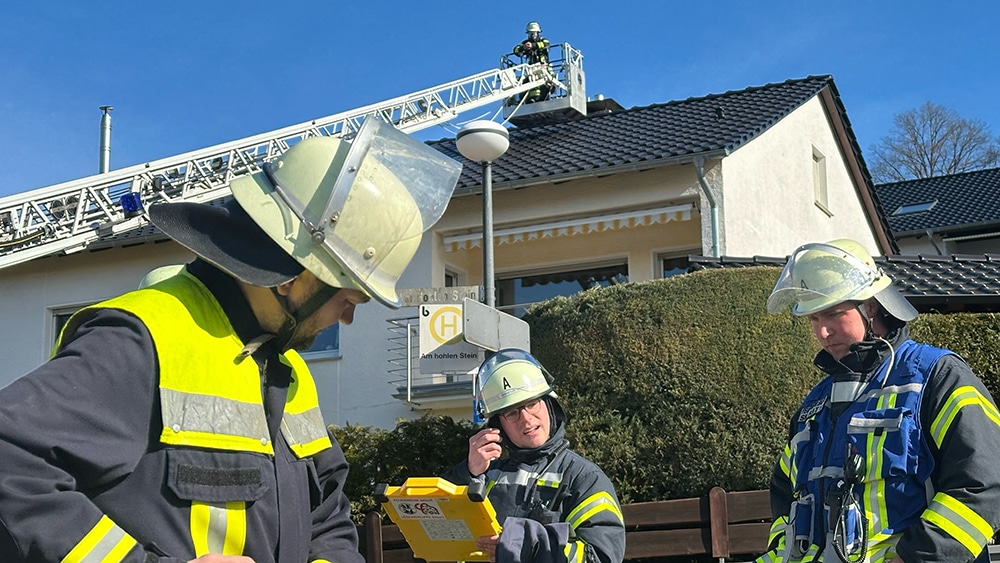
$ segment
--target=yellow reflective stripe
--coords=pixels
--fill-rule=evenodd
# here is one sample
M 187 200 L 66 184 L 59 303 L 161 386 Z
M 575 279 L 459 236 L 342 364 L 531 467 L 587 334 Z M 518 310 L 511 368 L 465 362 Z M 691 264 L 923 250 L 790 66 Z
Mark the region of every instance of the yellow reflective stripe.
M 973 556 L 977 556 L 988 541 L 993 535 L 993 530 L 990 524 L 974 511 L 953 497 L 940 491 L 934 497 L 920 517 L 935 524 L 969 550 Z
M 790 445 L 786 445 L 780 457 L 778 462 L 781 472 L 786 476 L 790 476 L 790 467 L 792 463 L 791 459 L 792 455 Z
M 262 443 L 264 439 L 257 439 L 235 436 L 228 436 L 203 432 L 186 431 L 174 432 L 165 427 L 160 438 L 162 443 L 183 446 L 202 447 L 235 451 L 246 451 L 273 455 L 273 450 L 271 442 Z
M 316 560 L 311 560 L 310 563 L 333 563 L 328 560 L 324 559 L 314 559 Z
M 299 458 L 309 457 L 332 447 L 327 427 L 320 411 L 316 387 L 306 363 L 296 351 L 290 350 L 279 356 L 280 361 L 292 369 L 292 379 L 289 389 L 281 425 L 281 431 L 293 452 Z
M 788 516 L 782 516 L 772 522 L 769 531 L 768 540 L 768 544 L 771 544 L 779 535 L 783 535 L 788 524 Z
M 573 540 L 568 542 L 564 548 L 564 553 L 568 563 L 582 563 L 585 552 L 584 542 L 580 540 Z
M 866 440 L 866 448 L 865 457 L 869 462 L 864 510 L 868 523 L 867 529 L 869 537 L 879 533 L 888 525 L 888 507 L 885 501 L 886 497 L 886 480 L 882 477 L 885 460 L 882 454 L 888 433 L 870 433 Z M 889 409 L 895 407 L 899 395 L 893 394 L 880 396 L 875 407 L 881 410 Z
M 754 560 L 754 563 L 778 563 L 781 561 L 781 557 L 778 553 L 778 549 L 774 549 L 766 552 Z
M 191 535 L 196 557 L 211 553 L 220 553 L 224 555 L 242 555 L 246 538 L 246 518 L 244 502 L 210 503 L 199 501 L 193 501 L 191 507 L 190 521 Z
M 931 435 L 936 445 L 940 447 L 954 419 L 963 407 L 970 405 L 979 405 L 983 410 L 984 414 L 1000 427 L 1000 413 L 995 406 L 974 387 L 970 386 L 964 386 L 956 389 L 948 398 L 931 425 Z
M 308 457 L 332 446 L 321 412 L 318 406 L 299 413 L 284 412 L 282 420 L 281 429 L 291 448 L 298 458 Z
M 569 513 L 566 520 L 570 524 L 571 528 L 575 529 L 584 522 L 595 514 L 604 511 L 612 512 L 623 524 L 624 520 L 620 509 L 615 501 L 607 491 L 601 491 L 592 495 L 583 501 Z
M 100 519 L 95 525 L 73 548 L 61 561 L 61 563 L 120 563 L 126 556 L 137 544 L 136 540 L 119 527 L 105 514 Z
M 553 488 L 558 488 L 561 482 L 557 480 L 547 480 L 540 478 L 535 481 L 537 486 Z

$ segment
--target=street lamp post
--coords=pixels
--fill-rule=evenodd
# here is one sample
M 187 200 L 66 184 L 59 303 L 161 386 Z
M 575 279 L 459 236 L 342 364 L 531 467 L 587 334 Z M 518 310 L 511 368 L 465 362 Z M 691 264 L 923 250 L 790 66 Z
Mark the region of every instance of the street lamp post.
M 459 130 L 456 136 L 457 149 L 467 159 L 482 163 L 483 191 L 483 243 L 483 269 L 485 304 L 490 307 L 495 307 L 495 285 L 493 246 L 492 167 L 492 162 L 504 154 L 509 147 L 509 135 L 507 129 L 501 124 L 487 120 L 478 120 L 467 123 Z

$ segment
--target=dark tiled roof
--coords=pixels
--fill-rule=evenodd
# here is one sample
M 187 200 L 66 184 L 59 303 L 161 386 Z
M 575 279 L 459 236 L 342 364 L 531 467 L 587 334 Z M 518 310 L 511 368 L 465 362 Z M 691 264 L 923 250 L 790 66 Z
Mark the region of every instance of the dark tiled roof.
M 494 162 L 492 168 L 493 182 L 499 189 L 505 182 L 517 185 L 571 178 L 578 175 L 611 173 L 614 168 L 632 167 L 647 168 L 689 159 L 698 154 L 728 154 L 763 132 L 828 86 L 833 87 L 832 76 L 814 76 L 740 90 L 591 116 L 579 120 L 510 130 L 510 147 L 507 153 Z M 481 166 L 464 159 L 457 150 L 454 139 L 443 139 L 428 144 L 465 164 L 457 191 L 478 191 L 482 186 Z
M 1000 223 L 1000 167 L 986 170 L 878 185 L 874 186 L 894 234 L 921 233 L 929 229 L 949 231 L 987 225 L 991 223 Z M 927 203 L 936 202 L 930 210 L 903 215 L 892 215 L 901 206 Z
M 921 311 L 931 310 L 950 311 L 964 310 L 1000 312 L 1000 255 L 985 254 L 986 255 L 912 256 L 894 255 L 875 257 L 875 261 L 894 281 L 897 288 Z M 756 257 L 751 258 L 688 256 L 689 271 L 716 268 L 762 266 L 783 267 L 788 258 Z

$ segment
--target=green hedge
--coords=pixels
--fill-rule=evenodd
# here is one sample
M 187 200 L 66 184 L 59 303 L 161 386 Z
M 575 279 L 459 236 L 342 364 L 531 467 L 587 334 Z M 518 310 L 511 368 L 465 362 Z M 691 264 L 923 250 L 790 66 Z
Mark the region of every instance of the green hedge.
M 530 325 L 533 352 L 555 377 L 560 400 L 571 417 L 568 433 L 573 448 L 602 467 L 612 480 L 623 503 L 704 495 L 713 485 L 736 491 L 766 488 L 772 466 L 785 441 L 790 416 L 821 375 L 811 362 L 818 349 L 806 320 L 789 314 L 767 315 L 763 307 L 780 269 L 756 267 L 704 271 L 646 283 L 634 283 L 590 290 L 569 298 L 555 298 L 531 308 L 524 318 Z M 354 426 L 335 430 L 353 468 L 347 490 L 358 515 L 375 505 L 370 494 L 376 483 L 400 484 L 410 475 L 438 475 L 465 456 L 472 423 L 439 417 L 425 417 L 388 431 Z M 911 324 L 914 338 L 954 350 L 967 359 L 995 396 L 1000 384 L 1000 314 L 924 314 Z

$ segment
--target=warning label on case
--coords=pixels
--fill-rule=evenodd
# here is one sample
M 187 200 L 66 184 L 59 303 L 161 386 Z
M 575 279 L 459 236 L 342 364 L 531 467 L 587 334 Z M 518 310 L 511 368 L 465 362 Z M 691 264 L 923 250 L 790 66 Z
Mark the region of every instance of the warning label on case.
M 439 505 L 436 499 L 431 498 L 421 499 L 413 499 L 411 498 L 402 500 L 390 499 L 391 502 L 398 515 L 403 519 L 430 520 L 443 520 L 446 518 Z

